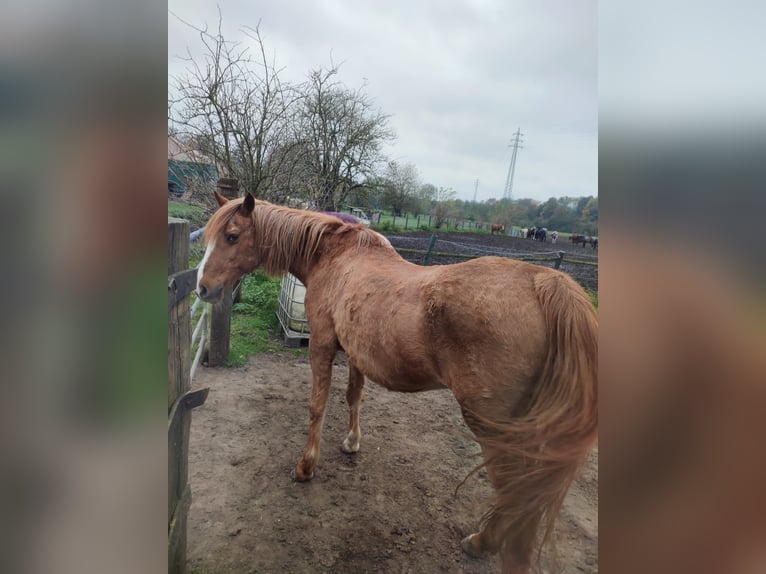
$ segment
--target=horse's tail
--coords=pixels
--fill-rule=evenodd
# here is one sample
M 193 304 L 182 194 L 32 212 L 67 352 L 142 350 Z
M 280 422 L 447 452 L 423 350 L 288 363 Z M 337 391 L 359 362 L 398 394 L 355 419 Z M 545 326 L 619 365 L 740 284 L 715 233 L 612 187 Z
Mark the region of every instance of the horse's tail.
M 548 348 L 539 379 L 532 383 L 527 399 L 519 407 L 507 424 L 492 425 L 488 438 L 479 438 L 492 454 L 487 462 L 496 486 L 497 496 L 493 508 L 483 519 L 496 522 L 504 565 L 533 558 L 539 526 L 543 528 L 538 547 L 538 560 L 543 546 L 549 542 L 566 493 L 584 462 L 597 437 L 597 318 L 594 308 L 584 290 L 570 278 L 562 273 L 542 272 L 535 277 L 534 285 L 546 322 Z

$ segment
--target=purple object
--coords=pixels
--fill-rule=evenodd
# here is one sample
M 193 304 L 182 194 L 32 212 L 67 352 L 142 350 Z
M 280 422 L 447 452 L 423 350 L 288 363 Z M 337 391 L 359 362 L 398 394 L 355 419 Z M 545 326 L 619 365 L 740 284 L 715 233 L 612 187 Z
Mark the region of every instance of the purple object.
M 358 219 L 352 215 L 346 213 L 342 213 L 329 211 L 323 211 L 322 213 L 330 215 L 338 218 L 347 223 L 356 224 L 360 223 Z

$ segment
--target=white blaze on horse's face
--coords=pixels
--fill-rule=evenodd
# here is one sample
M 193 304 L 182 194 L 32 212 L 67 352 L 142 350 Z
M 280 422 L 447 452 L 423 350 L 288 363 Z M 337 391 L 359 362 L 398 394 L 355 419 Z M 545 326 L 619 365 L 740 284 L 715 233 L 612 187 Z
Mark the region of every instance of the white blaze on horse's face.
M 197 281 L 196 292 L 199 297 L 200 295 L 200 283 L 203 277 L 205 265 L 209 258 L 215 246 L 215 241 L 209 241 L 207 245 L 205 253 L 202 260 L 198 266 Z
M 255 207 L 255 199 L 249 192 L 244 199 L 233 204 L 227 209 L 217 211 L 205 227 L 208 240 L 206 251 L 197 273 L 197 294 L 203 301 L 212 302 L 219 300 L 225 288 L 233 286 L 236 281 L 246 273 L 256 268 L 259 262 L 257 255 L 252 248 L 252 214 Z M 216 192 L 216 197 L 222 209 L 230 201 Z

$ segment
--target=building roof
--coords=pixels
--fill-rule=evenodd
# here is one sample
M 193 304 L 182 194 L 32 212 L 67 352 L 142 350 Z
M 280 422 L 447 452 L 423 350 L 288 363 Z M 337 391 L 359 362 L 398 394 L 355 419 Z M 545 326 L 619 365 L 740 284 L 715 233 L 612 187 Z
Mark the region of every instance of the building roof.
M 195 149 L 188 143 L 181 140 L 169 134 L 168 139 L 168 160 L 183 161 L 195 163 L 212 165 L 215 162 L 210 157 Z

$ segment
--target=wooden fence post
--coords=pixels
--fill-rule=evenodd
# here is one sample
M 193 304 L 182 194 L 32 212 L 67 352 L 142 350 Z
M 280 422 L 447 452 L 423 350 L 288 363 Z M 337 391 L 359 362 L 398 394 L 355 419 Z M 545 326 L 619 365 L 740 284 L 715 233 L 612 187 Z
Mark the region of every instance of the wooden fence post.
M 427 252 L 424 258 L 423 265 L 426 266 L 430 265 L 431 258 L 432 252 L 436 242 L 437 238 L 436 234 L 432 233 L 429 244 Z
M 234 178 L 219 178 L 217 182 L 217 188 L 219 192 L 225 197 L 229 199 L 236 199 L 239 194 L 239 188 L 238 179 Z
M 211 314 L 211 325 L 210 346 L 208 364 L 211 367 L 224 365 L 228 359 L 230 347 L 230 335 L 232 304 L 232 287 L 225 287 L 221 299 L 212 305 Z
M 174 426 L 174 432 L 169 432 L 168 449 L 168 571 L 174 574 L 186 574 L 186 519 L 191 499 L 188 483 L 188 447 L 190 416 L 186 415 Z M 168 310 L 168 405 L 169 417 L 172 417 L 172 408 L 183 395 L 189 391 L 190 385 L 191 350 L 191 326 L 189 298 L 185 297 Z M 187 270 L 189 258 L 189 223 L 184 220 L 168 218 L 168 275 Z
M 168 328 L 168 367 L 169 371 L 168 392 L 168 409 L 178 397 L 189 389 L 190 382 L 190 375 L 191 355 L 190 351 L 191 331 L 190 306 L 189 299 L 187 297 L 169 310 Z M 187 269 L 189 260 L 189 221 L 173 218 L 168 218 L 168 276 Z
M 564 251 L 559 251 L 558 253 L 558 257 L 555 261 L 554 263 L 554 267 L 555 269 L 559 269 L 564 257 L 565 253 Z

